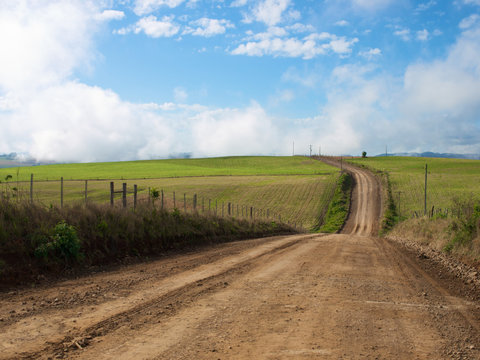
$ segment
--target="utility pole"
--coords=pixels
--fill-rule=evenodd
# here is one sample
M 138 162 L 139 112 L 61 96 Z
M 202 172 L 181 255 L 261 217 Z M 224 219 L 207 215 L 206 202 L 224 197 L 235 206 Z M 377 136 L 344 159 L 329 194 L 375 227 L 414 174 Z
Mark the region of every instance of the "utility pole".
M 385 156 L 388 157 L 388 149 L 386 144 L 386 146 L 385 149 L 386 147 Z
M 292 154 L 293 157 L 295 154 L 294 155 L 295 151 L 295 144 L 293 140 Z
M 425 180 L 424 197 L 424 217 L 427 213 L 427 180 L 428 166 L 429 165 L 425 164 Z
M 312 155 L 312 145 L 309 145 L 310 151 L 310 158 Z

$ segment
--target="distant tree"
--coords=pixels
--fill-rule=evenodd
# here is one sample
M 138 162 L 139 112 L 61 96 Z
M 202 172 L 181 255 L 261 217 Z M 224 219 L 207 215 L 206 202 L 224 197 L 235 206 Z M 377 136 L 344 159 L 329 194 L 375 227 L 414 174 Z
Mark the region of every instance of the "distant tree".
M 367 157 L 367 153 L 368 152 L 364 151 L 362 153 L 362 158 L 366 158 Z

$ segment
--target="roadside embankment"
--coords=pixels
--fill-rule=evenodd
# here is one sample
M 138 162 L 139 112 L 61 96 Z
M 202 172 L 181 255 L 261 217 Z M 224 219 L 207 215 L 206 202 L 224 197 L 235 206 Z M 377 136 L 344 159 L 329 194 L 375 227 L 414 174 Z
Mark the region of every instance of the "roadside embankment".
M 214 243 L 275 235 L 295 233 L 295 229 L 287 225 L 273 221 L 263 220 L 247 220 L 230 217 L 202 216 L 196 213 L 183 213 L 177 210 L 164 211 L 152 206 L 139 206 L 135 210 L 92 204 L 86 206 L 80 205 L 61 208 L 54 207 L 48 208 L 27 202 L 19 204 L 5 200 L 0 202 L 0 286 L 31 281 L 47 275 L 52 276 L 76 271 L 93 265 L 98 266 L 120 262 L 130 258 L 142 258 Z

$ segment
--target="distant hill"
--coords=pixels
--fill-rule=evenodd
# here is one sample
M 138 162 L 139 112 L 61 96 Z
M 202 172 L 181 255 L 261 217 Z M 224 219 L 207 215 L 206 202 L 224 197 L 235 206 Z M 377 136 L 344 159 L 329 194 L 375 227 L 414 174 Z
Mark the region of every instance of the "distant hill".
M 388 156 L 395 156 L 418 157 L 443 158 L 464 159 L 473 159 L 477 160 L 480 159 L 480 154 L 465 154 L 443 153 L 427 152 L 423 152 L 421 153 L 388 153 L 387 157 Z M 379 155 L 374 155 L 377 156 L 385 156 L 385 154 L 377 154 Z
M 44 164 L 46 163 L 40 163 L 38 162 L 34 159 L 26 155 L 22 154 L 18 154 L 14 152 L 15 153 L 4 154 L 0 154 L 0 168 L 18 167 L 25 166 L 32 166 Z

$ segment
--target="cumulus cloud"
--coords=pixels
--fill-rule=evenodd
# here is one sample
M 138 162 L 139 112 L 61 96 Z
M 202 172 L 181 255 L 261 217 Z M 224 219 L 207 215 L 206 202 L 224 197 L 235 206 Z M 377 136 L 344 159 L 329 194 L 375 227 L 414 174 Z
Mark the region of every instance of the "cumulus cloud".
M 416 36 L 417 40 L 422 41 L 427 41 L 429 38 L 429 34 L 428 30 L 424 29 L 423 30 L 417 31 Z
M 0 120 L 2 127 L 0 134 L 0 152 L 26 152 L 38 160 L 69 161 L 99 161 L 143 159 L 168 156 L 175 153 L 191 152 L 197 156 L 204 155 L 270 153 L 275 147 L 278 132 L 271 119 L 259 105 L 255 103 L 244 109 L 211 109 L 198 105 L 185 105 L 172 103 L 158 104 L 134 104 L 123 100 L 113 91 L 83 84 L 71 79 L 74 71 L 89 62 L 93 52 L 92 39 L 98 30 L 99 14 L 112 19 L 120 15 L 111 13 L 106 14 L 96 4 L 78 0 L 67 3 L 63 1 L 40 3 L 32 0 L 27 12 L 22 6 L 0 4 L 0 38 L 5 54 L 0 57 Z M 179 87 L 174 90 L 177 101 L 185 101 L 188 95 L 185 90 Z M 169 32 L 142 27 L 142 31 L 149 31 L 152 35 Z
M 223 19 L 218 19 L 200 18 L 200 19 L 190 22 L 191 27 L 187 27 L 184 31 L 184 34 L 191 34 L 195 36 L 199 36 L 208 37 L 225 33 L 227 28 L 233 28 L 234 26 L 230 21 Z
M 147 15 L 165 6 L 171 8 L 177 7 L 182 4 L 185 0 L 136 0 L 134 6 L 134 12 L 139 16 Z
M 382 141 L 397 151 L 423 150 L 479 153 L 480 123 L 478 116 L 480 112 L 480 45 L 477 40 L 480 35 L 480 26 L 462 33 L 445 58 L 429 62 L 413 64 L 407 67 L 402 80 L 375 74 L 371 68 L 349 65 L 336 68 L 326 86 L 330 90 L 327 103 L 318 118 L 309 122 L 329 123 L 327 127 L 334 135 L 339 137 L 339 142 L 343 144 L 347 141 L 357 146 Z M 348 152 L 349 146 L 343 145 L 343 151 Z M 322 132 L 324 124 L 315 131 Z M 328 144 L 329 138 L 319 140 Z M 343 140 L 340 139 L 341 134 L 345 134 Z
M 410 29 L 401 29 L 403 30 L 398 30 L 394 31 L 394 35 L 399 37 L 404 41 L 408 41 L 410 40 L 410 36 L 411 34 Z
M 96 18 L 101 21 L 120 20 L 124 18 L 125 16 L 124 12 L 123 11 L 113 10 L 104 10 L 104 11 L 97 15 Z
M 300 57 L 304 59 L 310 59 L 320 55 L 332 52 L 343 56 L 351 54 L 353 45 L 359 40 L 355 38 L 349 40 L 345 37 L 339 37 L 333 34 L 327 33 L 313 33 L 308 35 L 301 39 L 290 37 L 288 33 L 284 28 L 276 27 L 270 27 L 267 32 L 251 35 L 247 38 L 247 42 L 241 44 L 230 53 L 236 55 L 261 56 L 268 55 L 284 57 Z
M 257 4 L 253 10 L 253 15 L 256 21 L 263 22 L 269 26 L 273 26 L 277 24 L 282 21 L 282 17 L 289 6 L 290 6 L 291 0 L 263 0 Z M 293 15 L 294 18 L 299 16 L 295 13 L 291 13 L 290 15 Z
M 378 48 L 370 48 L 370 49 L 363 51 L 359 52 L 359 55 L 366 58 L 370 60 L 381 55 L 382 53 L 380 49 Z
M 349 22 L 345 20 L 340 20 L 334 23 L 336 24 L 334 25 L 344 27 L 349 25 Z
M 478 23 L 480 19 L 480 15 L 476 14 L 473 14 L 463 19 L 462 20 L 459 25 L 459 28 L 462 29 L 467 29 Z
M 115 33 L 122 35 L 125 35 L 132 32 L 138 34 L 142 32 L 146 35 L 154 38 L 165 37 L 171 37 L 177 34 L 180 30 L 180 25 L 176 24 L 173 16 L 165 16 L 159 21 L 155 15 L 149 15 L 138 20 L 135 24 L 128 27 L 119 29 Z
M 18 92 L 35 91 L 38 86 L 45 86 L 59 81 L 72 74 L 73 69 L 86 65 L 93 60 L 92 41 L 93 32 L 98 26 L 97 18 L 101 11 L 89 2 L 77 1 L 64 2 L 66 1 L 35 2 L 31 1 L 28 5 L 23 2 L 0 2 L 0 44 L 2 44 L 2 53 L 0 57 L 0 90 Z
M 241 7 L 246 5 L 248 1 L 249 0 L 236 0 L 232 1 L 230 6 L 233 7 Z
M 429 9 L 437 4 L 438 3 L 434 0 L 430 0 L 430 1 L 424 3 L 420 3 L 415 10 L 417 12 L 427 11 Z

